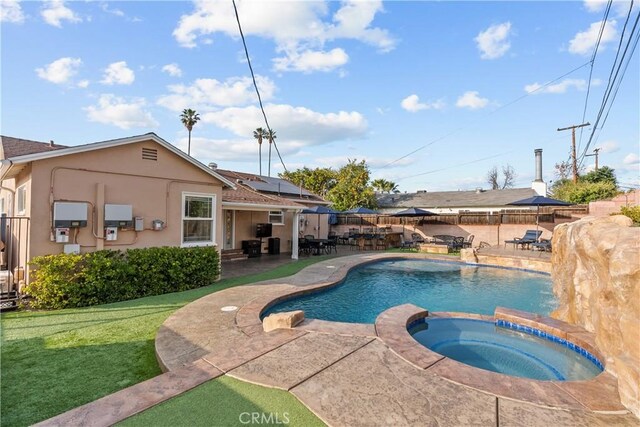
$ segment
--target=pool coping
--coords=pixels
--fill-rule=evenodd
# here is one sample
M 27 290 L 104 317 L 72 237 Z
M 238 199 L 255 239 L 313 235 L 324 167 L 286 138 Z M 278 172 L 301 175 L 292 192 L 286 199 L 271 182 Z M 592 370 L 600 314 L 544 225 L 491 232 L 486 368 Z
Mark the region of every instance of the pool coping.
M 445 379 L 492 395 L 554 408 L 574 410 L 579 409 L 605 413 L 626 413 L 627 409 L 621 404 L 617 390 L 617 379 L 606 370 L 606 362 L 595 343 L 595 336 L 582 328 L 550 317 L 513 309 L 498 307 L 494 316 L 457 312 L 434 312 L 430 316 L 447 317 L 458 317 L 494 321 L 498 319 L 529 327 L 533 327 L 584 348 L 601 361 L 605 370 L 593 379 L 585 381 L 542 381 L 505 375 L 477 368 L 452 360 L 430 350 L 418 343 L 408 332 L 407 326 L 415 320 L 429 315 L 428 310 L 409 304 L 393 307 L 380 314 L 371 329 L 371 324 L 338 322 L 307 318 L 303 323 L 293 329 L 307 332 L 328 333 L 341 335 L 376 336 L 397 355 L 417 368 L 430 371 Z M 545 275 L 550 273 L 535 270 L 493 265 L 480 265 L 433 254 L 413 253 L 385 253 L 356 259 L 342 258 L 332 259 L 332 263 L 344 262 L 323 279 L 298 289 L 275 292 L 255 299 L 238 309 L 235 323 L 246 335 L 255 336 L 262 333 L 262 315 L 273 306 L 283 301 L 300 296 L 322 291 L 341 284 L 351 270 L 367 264 L 385 260 L 404 259 L 422 259 L 439 262 L 532 272 Z

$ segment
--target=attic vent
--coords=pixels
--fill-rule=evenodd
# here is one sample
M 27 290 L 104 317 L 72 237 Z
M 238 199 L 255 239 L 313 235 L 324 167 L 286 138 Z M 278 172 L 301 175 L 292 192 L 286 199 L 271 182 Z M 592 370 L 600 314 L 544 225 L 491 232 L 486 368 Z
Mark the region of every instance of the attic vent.
M 142 159 L 147 160 L 157 161 L 158 157 L 158 153 L 157 149 L 147 148 L 142 148 Z

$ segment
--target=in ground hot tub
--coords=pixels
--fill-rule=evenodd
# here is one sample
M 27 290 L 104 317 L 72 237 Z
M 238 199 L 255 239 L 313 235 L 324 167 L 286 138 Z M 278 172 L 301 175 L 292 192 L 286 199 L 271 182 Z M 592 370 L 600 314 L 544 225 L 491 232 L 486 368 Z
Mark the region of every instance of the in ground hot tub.
M 410 334 L 421 344 L 432 350 L 449 358 L 475 367 L 505 374 L 539 380 L 573 381 L 590 379 L 602 372 L 603 366 L 596 358 L 585 350 L 569 342 L 530 328 L 527 332 L 497 326 L 494 322 L 461 318 L 422 318 L 411 323 L 408 328 Z

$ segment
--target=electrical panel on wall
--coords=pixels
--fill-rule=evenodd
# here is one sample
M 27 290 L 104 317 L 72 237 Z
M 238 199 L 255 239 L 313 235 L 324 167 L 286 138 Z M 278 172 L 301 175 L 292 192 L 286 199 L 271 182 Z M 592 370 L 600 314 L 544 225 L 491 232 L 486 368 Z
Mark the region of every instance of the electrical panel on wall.
M 132 205 L 109 204 L 105 204 L 105 208 L 104 227 L 114 227 L 129 228 L 133 227 L 133 212 Z
M 84 202 L 54 202 L 53 212 L 54 228 L 62 228 L 85 227 L 87 226 L 87 221 L 88 203 Z

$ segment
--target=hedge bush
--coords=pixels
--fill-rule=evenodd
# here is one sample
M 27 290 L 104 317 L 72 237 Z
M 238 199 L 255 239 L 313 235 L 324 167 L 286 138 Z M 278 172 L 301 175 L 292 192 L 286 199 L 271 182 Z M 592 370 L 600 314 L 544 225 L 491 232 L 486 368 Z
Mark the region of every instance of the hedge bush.
M 179 248 L 175 247 L 156 247 L 158 248 L 130 249 L 125 252 L 105 250 L 80 255 L 62 254 L 37 257 L 30 262 L 32 269 L 32 281 L 24 290 L 32 299 L 31 306 L 35 308 L 54 309 L 87 306 L 115 302 L 148 296 L 187 290 L 209 285 L 219 278 L 220 271 L 218 250 L 214 247 Z
M 636 225 L 640 225 L 640 206 L 630 206 L 628 207 L 621 207 L 621 213 L 626 216 L 632 219 L 633 223 Z

